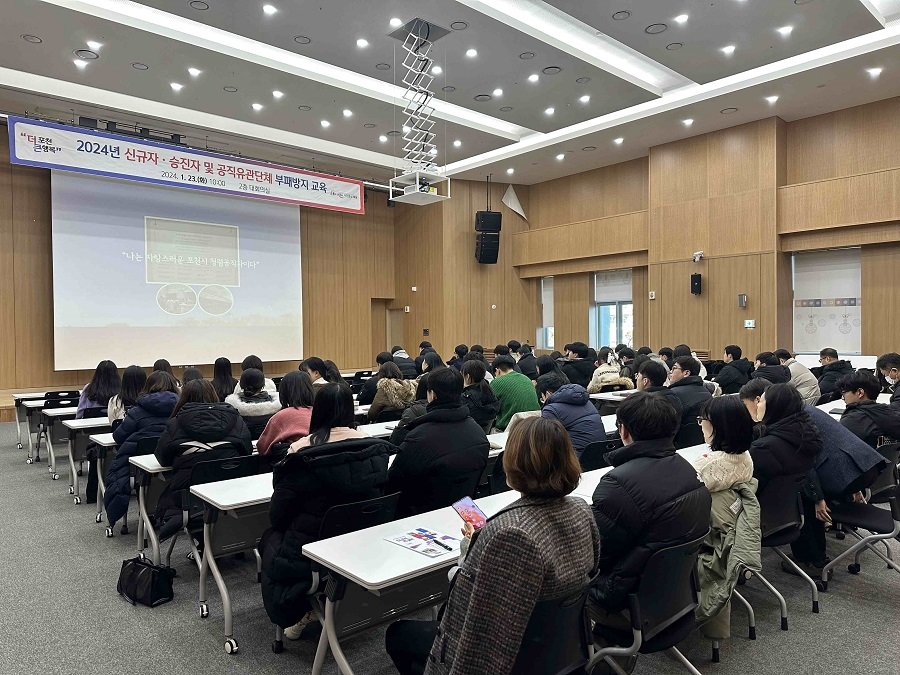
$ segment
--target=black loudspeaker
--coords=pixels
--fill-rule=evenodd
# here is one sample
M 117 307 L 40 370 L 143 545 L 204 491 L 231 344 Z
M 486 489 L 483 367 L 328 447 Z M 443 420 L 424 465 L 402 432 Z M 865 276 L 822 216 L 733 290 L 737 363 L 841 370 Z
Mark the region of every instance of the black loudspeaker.
M 702 277 L 700 273 L 696 273 L 691 275 L 691 293 L 695 295 L 700 295 L 702 287 Z
M 501 221 L 502 215 L 500 212 L 486 211 L 478 211 L 476 214 L 475 228 L 476 232 L 498 233 L 501 229 Z
M 499 233 L 478 232 L 476 236 L 475 258 L 479 264 L 497 264 L 499 249 Z

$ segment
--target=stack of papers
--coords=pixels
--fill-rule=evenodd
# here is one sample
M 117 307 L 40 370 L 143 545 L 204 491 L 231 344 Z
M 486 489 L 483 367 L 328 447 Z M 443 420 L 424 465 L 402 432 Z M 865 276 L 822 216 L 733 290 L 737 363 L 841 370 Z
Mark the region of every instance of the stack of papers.
M 384 538 L 388 541 L 432 558 L 439 557 L 451 553 L 459 553 L 461 539 L 424 528 L 417 528 L 398 535 Z

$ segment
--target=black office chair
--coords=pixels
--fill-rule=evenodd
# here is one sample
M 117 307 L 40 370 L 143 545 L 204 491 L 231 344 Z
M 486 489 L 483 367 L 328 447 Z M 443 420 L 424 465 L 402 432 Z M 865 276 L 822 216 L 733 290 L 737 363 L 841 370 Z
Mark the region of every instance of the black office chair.
M 359 394 L 366 380 L 373 376 L 373 371 L 369 370 L 364 370 L 360 371 L 357 371 L 350 379 L 348 383 L 353 394 Z
M 849 503 L 830 504 L 833 523 L 843 525 L 845 530 L 859 540 L 823 567 L 822 574 L 823 591 L 827 589 L 828 575 L 840 562 L 852 554 L 855 561 L 847 567 L 850 574 L 860 574 L 860 556 L 867 548 L 883 560 L 891 569 L 900 572 L 900 567 L 890 556 L 890 550 L 887 546 L 887 541 L 900 535 L 900 471 L 897 463 L 900 458 L 900 443 L 890 443 L 876 449 L 890 462 L 869 488 L 870 493 L 867 504 Z M 884 543 L 888 555 L 884 554 L 873 546 L 878 542 Z M 870 532 L 870 536 L 863 536 L 856 531 L 857 528 Z M 880 508 L 879 504 L 889 504 L 889 509 Z
M 596 651 L 585 670 L 589 675 L 601 661 L 605 661 L 614 672 L 626 675 L 612 657 L 630 657 L 640 652 L 645 654 L 666 651 L 676 658 L 688 671 L 696 675 L 701 674 L 676 647 L 695 627 L 695 611 L 698 605 L 698 583 L 696 566 L 699 549 L 706 535 L 704 536 L 687 543 L 662 549 L 650 556 L 644 569 L 637 592 L 629 596 L 629 615 L 631 623 L 631 632 L 616 630 L 597 623 L 594 629 L 608 643 L 621 646 L 607 646 Z M 588 603 L 588 613 L 590 617 L 593 608 Z
M 45 402 L 41 409 L 45 410 L 65 408 L 77 408 L 78 402 L 80 397 L 80 393 L 76 391 L 63 391 L 59 392 L 48 392 L 45 396 Z M 35 454 L 39 456 L 41 438 L 47 439 L 48 430 L 45 424 L 45 419 L 43 415 L 39 415 L 38 429 L 35 447 Z M 65 442 L 67 437 L 52 438 L 50 443 L 61 442 Z
M 283 379 L 283 376 L 279 377 L 273 377 L 272 380 L 277 389 L 279 388 L 280 384 Z
M 604 457 L 606 453 L 623 445 L 621 439 L 612 439 L 604 441 L 592 443 L 586 446 L 581 455 L 580 461 L 582 472 L 597 470 L 609 466 Z
M 815 404 L 817 406 L 823 405 L 831 402 L 839 400 L 841 397 L 841 393 L 838 389 L 830 393 L 822 394 L 817 400 Z
M 379 413 L 375 420 L 375 423 L 398 421 L 401 419 L 403 413 L 403 409 L 387 409 Z
M 503 466 L 503 451 L 496 458 L 493 468 L 491 472 L 489 481 L 490 487 L 490 494 L 493 495 L 511 490 L 506 481 L 506 475 Z
M 538 673 L 545 675 L 567 675 L 577 672 L 588 662 L 592 639 L 589 622 L 585 610 L 589 587 L 565 598 L 541 601 L 535 604 L 510 675 L 531 675 Z

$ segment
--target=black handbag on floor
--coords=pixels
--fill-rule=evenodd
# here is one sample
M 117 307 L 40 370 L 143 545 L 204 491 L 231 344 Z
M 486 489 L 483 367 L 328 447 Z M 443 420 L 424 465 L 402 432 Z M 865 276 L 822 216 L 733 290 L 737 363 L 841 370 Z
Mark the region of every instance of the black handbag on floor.
M 173 599 L 174 595 L 173 588 L 174 569 L 155 565 L 151 562 L 138 556 L 134 558 L 123 561 L 117 585 L 117 591 L 125 599 L 133 605 L 140 604 L 150 607 L 154 607 L 165 603 Z

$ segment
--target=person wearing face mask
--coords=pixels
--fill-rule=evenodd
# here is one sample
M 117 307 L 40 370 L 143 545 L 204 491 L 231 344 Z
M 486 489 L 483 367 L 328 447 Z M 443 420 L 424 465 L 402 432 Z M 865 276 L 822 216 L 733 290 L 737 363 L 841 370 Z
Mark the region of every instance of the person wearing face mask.
M 878 403 L 877 398 L 880 391 L 880 384 L 874 376 L 864 371 L 858 371 L 839 380 L 837 385 L 842 394 L 846 407 L 841 416 L 841 424 L 873 448 L 889 443 L 900 441 L 900 411 L 897 407 Z
M 570 384 L 561 373 L 549 373 L 539 377 L 536 382 L 536 390 L 541 406 L 541 417 L 560 421 L 568 432 L 577 456 L 580 458 L 583 451 L 590 443 L 606 441 L 606 432 L 597 408 L 592 404 L 585 388 L 577 384 Z
M 887 393 L 891 393 L 890 405 L 894 407 L 900 407 L 900 386 L 897 386 L 900 381 L 900 354 L 892 352 L 884 354 L 877 359 L 876 364 L 876 368 L 884 379 L 889 385 Z

